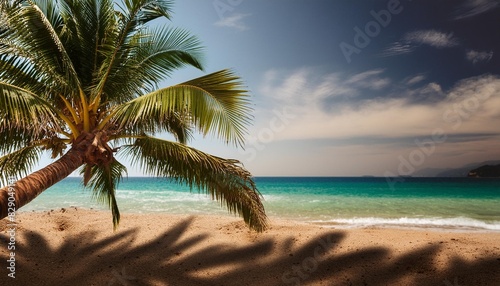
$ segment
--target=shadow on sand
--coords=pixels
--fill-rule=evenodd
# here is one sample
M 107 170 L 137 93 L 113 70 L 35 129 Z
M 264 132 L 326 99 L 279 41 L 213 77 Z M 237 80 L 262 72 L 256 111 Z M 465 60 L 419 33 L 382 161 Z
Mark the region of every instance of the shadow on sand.
M 189 236 L 185 234 L 193 219 L 189 218 L 175 225 L 161 235 L 138 247 L 133 242 L 138 230 L 119 231 L 108 238 L 91 243 L 97 233 L 89 231 L 73 236 L 55 250 L 49 244 L 50 238 L 34 232 L 23 234 L 23 245 L 16 250 L 16 279 L 8 278 L 4 266 L 0 272 L 0 285 L 207 285 L 400 285 L 401 278 L 410 277 L 411 285 L 443 285 L 447 286 L 484 285 L 500 285 L 500 257 L 480 257 L 473 261 L 455 259 L 444 269 L 435 269 L 432 263 L 440 249 L 441 245 L 431 245 L 396 256 L 389 253 L 389 249 L 368 246 L 342 255 L 336 253 L 346 234 L 341 231 L 332 231 L 311 239 L 292 251 L 293 237 L 279 242 L 273 239 L 261 240 L 243 247 L 204 243 L 207 247 L 200 247 L 200 243 L 210 238 L 208 233 Z M 1 265 L 6 265 L 6 251 L 1 250 Z M 0 237 L 3 249 L 8 237 L 3 233 Z

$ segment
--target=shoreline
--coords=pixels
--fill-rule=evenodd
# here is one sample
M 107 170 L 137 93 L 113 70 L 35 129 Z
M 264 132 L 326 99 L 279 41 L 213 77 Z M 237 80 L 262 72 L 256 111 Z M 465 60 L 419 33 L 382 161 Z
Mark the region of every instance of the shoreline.
M 270 215 L 270 220 L 295 222 L 332 229 L 360 229 L 369 228 L 392 229 L 417 230 L 422 230 L 464 233 L 500 233 L 500 229 L 487 228 L 483 227 L 466 225 L 456 225 L 446 224 L 440 225 L 428 223 L 413 223 L 393 222 L 389 223 L 383 222 L 372 223 L 362 222 L 357 223 L 343 222 L 339 222 L 347 219 L 335 219 L 327 220 L 303 219 L 291 217 L 283 217 Z M 164 211 L 147 212 L 131 211 L 120 212 L 123 216 L 125 214 L 132 215 L 156 215 L 193 216 L 209 216 L 235 218 L 239 218 L 238 216 L 231 214 L 224 209 L 221 209 L 221 212 L 215 214 L 207 211 L 207 212 L 180 213 Z M 51 212 L 56 212 L 71 209 L 76 209 L 86 211 L 107 213 L 111 211 L 104 208 L 90 208 L 72 206 L 64 208 L 56 208 L 49 210 L 39 210 L 17 211 L 18 214 L 32 214 L 30 213 L 41 214 Z M 366 219 L 395 221 L 402 218 L 391 219 L 372 217 L 367 218 L 359 217 L 346 220 L 357 220 L 366 221 Z M 429 220 L 434 219 L 443 220 L 443 218 L 423 218 Z M 473 220 L 470 218 L 458 217 L 461 219 Z M 475 220 L 479 222 L 486 224 L 486 222 Z M 408 220 L 405 216 L 403 219 Z
M 0 285 L 31 285 L 28 281 L 43 281 L 38 285 L 121 285 L 119 279 L 131 279 L 130 285 L 356 285 L 447 285 L 446 281 L 460 285 L 493 285 L 500 280 L 500 233 L 456 232 L 435 231 L 426 229 L 409 230 L 403 229 L 375 228 L 333 229 L 307 223 L 274 218 L 270 217 L 270 229 L 262 233 L 250 232 L 239 217 L 212 215 L 140 214 L 123 213 L 118 231 L 113 231 L 110 212 L 77 208 L 68 208 L 46 212 L 17 212 L 17 244 L 16 257 L 18 264 L 15 281 L 8 277 L 4 267 L 0 274 Z M 0 261 L 6 264 L 7 254 L 6 244 L 2 243 L 0 251 Z M 2 219 L 0 226 L 1 241 L 5 241 L 7 233 Z

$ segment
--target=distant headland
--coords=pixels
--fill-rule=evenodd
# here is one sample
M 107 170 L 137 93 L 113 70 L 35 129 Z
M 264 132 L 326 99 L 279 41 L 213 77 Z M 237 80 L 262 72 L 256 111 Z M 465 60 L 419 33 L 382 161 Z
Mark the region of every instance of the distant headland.
M 471 163 L 462 166 L 447 168 L 427 168 L 421 169 L 412 174 L 414 178 L 415 177 L 476 177 L 477 173 L 476 169 L 486 166 L 500 166 L 500 160 L 490 160 L 486 161 Z M 476 172 L 476 175 L 470 175 L 471 172 Z M 482 173 L 478 176 L 480 177 L 483 176 Z M 494 176 L 499 178 L 499 175 Z
M 472 170 L 468 173 L 468 177 L 500 177 L 500 164 L 498 165 L 485 165 L 478 168 Z

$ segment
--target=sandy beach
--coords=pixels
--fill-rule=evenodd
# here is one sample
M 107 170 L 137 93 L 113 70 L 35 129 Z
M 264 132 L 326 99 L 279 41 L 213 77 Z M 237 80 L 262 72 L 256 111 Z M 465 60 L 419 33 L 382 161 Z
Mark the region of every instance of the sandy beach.
M 337 229 L 270 218 L 271 228 L 262 234 L 249 231 L 239 218 L 230 216 L 187 216 L 163 214 L 123 214 L 119 229 L 113 233 L 110 213 L 73 208 L 42 212 L 17 213 L 15 238 L 15 278 L 8 277 L 8 242 L 10 238 L 6 220 L 0 221 L 2 243 L 0 251 L 2 266 L 0 285 L 262 285 L 458 285 L 500 285 L 500 232 L 463 232 L 423 229 L 418 230 L 377 228 Z

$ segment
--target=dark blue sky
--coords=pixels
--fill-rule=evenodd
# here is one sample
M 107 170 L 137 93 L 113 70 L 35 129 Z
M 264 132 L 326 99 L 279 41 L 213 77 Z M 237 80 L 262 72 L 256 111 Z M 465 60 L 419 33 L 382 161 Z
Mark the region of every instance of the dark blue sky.
M 407 175 L 426 167 L 457 167 L 468 163 L 500 158 L 500 22 L 500 0 L 400 0 L 348 0 L 177 0 L 173 19 L 159 24 L 184 27 L 199 37 L 205 46 L 205 73 L 231 67 L 243 78 L 251 94 L 254 107 L 254 125 L 250 127 L 246 150 L 237 150 L 211 138 L 199 138 L 191 144 L 209 153 L 239 159 L 256 175 L 348 176 L 367 175 Z M 191 69 L 183 69 L 164 84 L 176 83 L 205 74 Z M 369 34 L 369 44 L 356 45 L 357 28 Z M 341 48 L 343 43 L 356 49 L 347 59 Z M 131 169 L 129 175 L 138 175 L 141 171 Z M 380 15 L 378 22 L 374 14 Z

